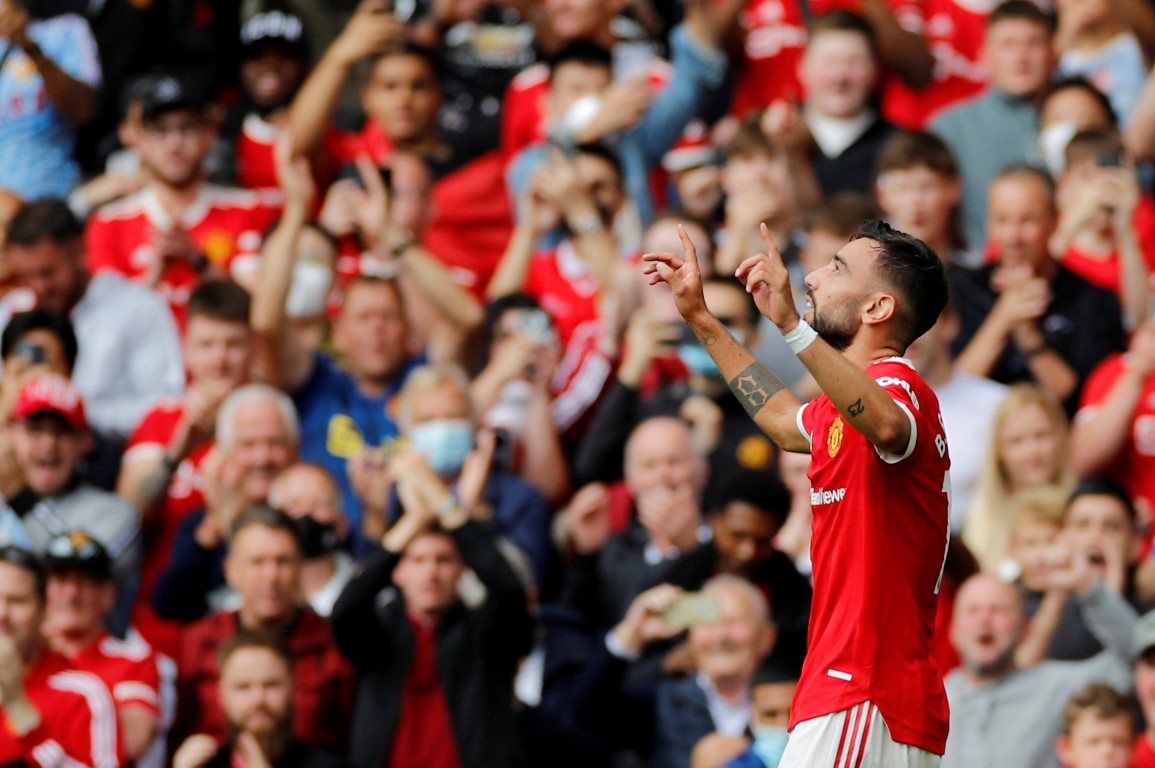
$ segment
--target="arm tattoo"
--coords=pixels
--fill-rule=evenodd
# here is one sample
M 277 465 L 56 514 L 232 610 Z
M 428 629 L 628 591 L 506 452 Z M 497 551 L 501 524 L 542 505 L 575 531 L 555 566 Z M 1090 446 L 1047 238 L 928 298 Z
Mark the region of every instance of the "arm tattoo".
M 847 407 L 848 414 L 852 417 L 856 417 L 862 414 L 866 408 L 862 401 L 861 397 Z
M 751 418 L 755 418 L 764 405 L 778 392 L 786 388 L 784 382 L 759 362 L 754 362 L 736 376 L 729 382 L 729 386 Z

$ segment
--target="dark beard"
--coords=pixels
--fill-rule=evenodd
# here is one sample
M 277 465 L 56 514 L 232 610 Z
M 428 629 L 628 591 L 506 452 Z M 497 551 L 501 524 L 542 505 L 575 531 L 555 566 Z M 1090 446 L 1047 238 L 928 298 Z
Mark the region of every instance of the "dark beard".
M 853 333 L 848 332 L 843 329 L 832 327 L 820 320 L 815 313 L 814 322 L 814 329 L 820 337 L 836 350 L 840 352 L 844 351 L 849 347 L 853 340 Z
M 252 734 L 255 738 L 262 752 L 271 765 L 275 765 L 283 756 L 293 741 L 290 719 L 287 715 L 284 719 L 279 720 L 273 728 L 265 732 Z M 235 744 L 237 736 L 244 730 L 233 722 L 229 724 L 230 742 Z

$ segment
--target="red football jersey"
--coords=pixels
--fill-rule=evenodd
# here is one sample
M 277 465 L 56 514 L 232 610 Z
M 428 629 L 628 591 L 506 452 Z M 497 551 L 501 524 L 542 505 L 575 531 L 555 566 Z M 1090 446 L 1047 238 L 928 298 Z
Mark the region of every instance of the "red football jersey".
M 41 716 L 41 723 L 29 733 L 17 739 L 5 720 L 4 727 L 0 727 L 0 765 L 23 764 L 45 768 L 64 768 L 80 765 L 96 768 L 117 768 L 124 764 L 117 717 L 112 695 L 104 683 L 94 674 L 73 669 L 65 657 L 45 649 L 27 672 L 24 683 L 26 694 Z
M 906 455 L 883 455 L 843 418 L 825 394 L 800 408 L 797 425 L 811 442 L 810 482 L 813 517 L 812 559 L 814 591 L 809 630 L 809 646 L 791 714 L 791 729 L 799 722 L 848 709 L 869 700 L 879 707 L 895 741 L 943 755 L 948 731 L 948 705 L 934 653 L 934 628 L 949 532 L 949 458 L 937 397 L 906 359 L 890 358 L 873 363 L 865 370 L 910 417 L 912 432 Z
M 585 323 L 595 321 L 599 318 L 598 305 L 599 288 L 591 268 L 576 252 L 571 242 L 565 241 L 555 249 L 535 253 L 530 262 L 524 286 L 525 293 L 537 300 L 553 320 L 563 347 L 568 347 L 578 327 Z
M 1129 434 L 1118 456 L 1103 468 L 1103 472 L 1125 489 L 1133 499 L 1145 501 L 1151 510 L 1155 510 L 1155 376 L 1147 376 L 1137 403 L 1129 421 Z M 1081 403 L 1076 419 L 1085 419 L 1105 401 L 1127 365 L 1125 354 L 1113 354 L 1101 362 L 1088 377 L 1082 392 Z
M 940 111 L 978 94 L 986 87 L 988 76 L 980 58 L 987 17 L 998 3 L 991 0 L 892 0 L 891 7 L 902 26 L 923 35 L 935 59 L 931 84 L 915 90 L 893 75 L 885 80 L 882 99 L 884 117 L 900 127 L 913 130 L 920 130 Z
M 204 506 L 201 466 L 213 443 L 205 442 L 193 449 L 178 465 L 170 481 L 164 497 L 160 500 L 154 513 L 144 517 L 140 596 L 133 608 L 133 625 L 154 648 L 168 656 L 175 656 L 179 647 L 180 624 L 162 619 L 152 610 L 148 599 L 160 575 L 170 559 L 172 544 L 180 525 L 188 515 Z M 145 457 L 159 458 L 163 455 L 183 414 L 183 403 L 163 403 L 146 415 L 129 439 L 122 462 L 126 466 Z
M 774 100 L 801 101 L 802 91 L 798 79 L 798 69 L 807 40 L 806 24 L 799 4 L 796 0 L 750 0 L 740 18 L 744 34 L 743 58 L 736 65 L 736 83 L 730 111 L 740 117 L 755 109 L 763 109 Z
M 271 201 L 252 192 L 204 184 L 181 221 L 174 222 L 151 187 L 96 211 L 86 227 L 87 262 L 92 271 L 109 270 L 152 285 L 168 302 L 181 329 L 184 325 L 184 311 L 190 292 L 201 279 L 193 265 L 185 261 L 172 261 L 161 265 L 151 242 L 151 229 L 169 230 L 175 226 L 185 230 L 193 243 L 213 266 L 230 275 L 235 262 L 257 260 L 265 232 L 279 214 L 279 207 Z
M 1146 733 L 1138 735 L 1136 740 L 1134 753 L 1128 768 L 1155 768 L 1155 748 L 1152 744 Z

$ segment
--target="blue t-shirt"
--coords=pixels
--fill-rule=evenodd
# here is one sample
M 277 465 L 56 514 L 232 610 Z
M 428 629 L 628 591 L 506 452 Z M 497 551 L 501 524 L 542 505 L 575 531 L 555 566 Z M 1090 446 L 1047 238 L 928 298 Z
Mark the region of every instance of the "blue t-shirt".
M 72 156 L 76 141 L 76 127 L 49 101 L 42 78 L 32 60 L 21 49 L 12 48 L 0 71 L 0 189 L 8 189 L 29 200 L 45 197 L 65 197 L 79 181 L 80 170 Z M 39 45 L 45 56 L 71 77 L 95 88 L 101 85 L 101 72 L 95 40 L 86 20 L 73 13 L 48 19 L 29 22 L 27 35 Z M 5 38 L 0 38 L 0 55 L 13 45 Z
M 397 437 L 399 430 L 389 412 L 389 401 L 397 394 L 410 372 L 425 362 L 423 353 L 409 360 L 391 383 L 386 393 L 379 397 L 369 397 L 360 392 L 352 376 L 338 367 L 327 356 L 316 354 L 312 375 L 293 396 L 301 423 L 302 439 L 301 458 L 323 465 L 335 478 L 341 489 L 343 505 L 351 527 L 355 550 L 360 536 L 362 513 L 361 504 L 354 492 L 347 471 L 347 461 L 358 454 L 363 447 L 379 447 Z

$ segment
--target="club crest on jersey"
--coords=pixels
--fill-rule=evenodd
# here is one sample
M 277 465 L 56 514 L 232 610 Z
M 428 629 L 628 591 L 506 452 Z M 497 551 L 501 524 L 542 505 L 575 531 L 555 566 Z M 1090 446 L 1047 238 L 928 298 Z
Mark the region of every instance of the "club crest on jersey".
M 828 455 L 833 458 L 838 454 L 843 440 L 844 430 L 844 424 L 841 417 L 836 417 L 829 428 L 827 442 Z

